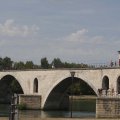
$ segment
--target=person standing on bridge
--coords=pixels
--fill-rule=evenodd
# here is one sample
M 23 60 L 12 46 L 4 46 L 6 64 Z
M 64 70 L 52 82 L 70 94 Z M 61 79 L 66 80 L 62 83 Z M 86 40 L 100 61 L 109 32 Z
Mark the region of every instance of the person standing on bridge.
M 118 57 L 119 59 L 118 64 L 120 67 L 120 51 L 118 51 L 119 56 Z
M 111 61 L 110 65 L 112 68 L 114 64 L 112 60 Z

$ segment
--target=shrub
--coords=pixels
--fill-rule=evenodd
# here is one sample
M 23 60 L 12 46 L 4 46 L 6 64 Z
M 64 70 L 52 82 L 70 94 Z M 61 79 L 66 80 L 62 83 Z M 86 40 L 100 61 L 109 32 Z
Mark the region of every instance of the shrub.
M 18 106 L 19 111 L 20 110 L 26 110 L 27 109 L 27 105 L 24 103 L 20 104 Z

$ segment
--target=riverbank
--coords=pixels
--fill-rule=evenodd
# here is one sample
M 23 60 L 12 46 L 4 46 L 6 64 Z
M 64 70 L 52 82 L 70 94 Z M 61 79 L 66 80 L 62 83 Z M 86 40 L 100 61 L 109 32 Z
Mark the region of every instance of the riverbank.
M 102 118 L 104 119 L 91 118 L 19 118 L 19 120 L 57 120 L 55 119 L 60 120 L 120 120 L 119 118 L 111 118 L 113 119 L 109 118 L 111 119 L 107 118 L 109 119 Z M 0 117 L 0 120 L 9 120 L 9 118 L 5 117 Z

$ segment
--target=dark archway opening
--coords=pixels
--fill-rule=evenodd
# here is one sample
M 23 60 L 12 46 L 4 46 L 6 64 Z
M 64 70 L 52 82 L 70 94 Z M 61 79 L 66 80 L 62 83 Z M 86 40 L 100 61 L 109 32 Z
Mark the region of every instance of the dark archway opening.
M 34 92 L 34 93 L 38 93 L 38 79 L 36 77 L 34 80 L 34 90 L 33 88 Z
M 120 75 L 117 80 L 117 93 L 120 94 Z
M 46 101 L 44 106 L 44 110 L 69 110 L 70 102 L 70 96 L 73 95 L 96 95 L 93 89 L 86 83 L 82 80 L 78 78 L 74 77 L 74 79 L 72 83 L 72 78 L 70 77 L 68 78 L 67 78 L 62 81 L 57 85 L 54 88 L 50 93 Z
M 0 80 L 0 103 L 2 103 L 9 104 L 11 100 L 11 97 L 14 93 L 19 94 L 23 94 L 23 92 L 22 88 L 19 83 L 13 76 L 9 75 L 5 76 Z
M 102 83 L 102 89 L 104 90 L 108 90 L 109 88 L 109 78 L 106 76 L 104 76 Z

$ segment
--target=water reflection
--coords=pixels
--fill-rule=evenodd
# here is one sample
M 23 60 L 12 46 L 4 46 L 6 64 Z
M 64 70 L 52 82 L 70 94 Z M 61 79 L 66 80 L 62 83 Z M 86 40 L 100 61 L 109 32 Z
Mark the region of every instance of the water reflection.
M 5 116 L 9 116 L 10 106 L 11 105 L 5 104 L 0 104 L 0 117 Z
M 19 120 L 37 120 L 51 118 L 60 118 L 58 117 L 63 118 L 70 118 L 70 112 L 64 111 L 46 111 L 48 112 L 42 111 L 20 111 L 19 116 Z M 94 118 L 95 117 L 95 113 L 91 112 L 75 112 L 74 110 L 73 114 L 73 118 Z M 6 117 L 0 117 L 0 120 L 7 120 L 10 118 Z
M 48 111 L 32 110 L 22 110 L 24 111 L 19 111 L 19 120 L 28 120 L 30 119 L 37 120 L 41 118 L 41 119 L 44 118 L 60 118 L 58 117 L 63 118 L 69 118 L 70 116 L 70 111 Z M 96 100 L 76 100 L 72 103 L 74 103 L 73 106 L 72 116 L 75 118 L 95 118 L 95 112 L 96 104 Z M 1 119 L 1 117 L 5 116 L 9 116 L 9 109 L 10 107 L 11 106 L 2 104 L 1 106 L 0 104 L 0 120 L 8 120 L 8 118 L 5 118 L 5 117 Z
M 58 117 L 63 118 L 70 118 L 70 112 L 64 111 L 36 111 L 31 110 L 27 111 L 20 111 L 19 114 L 19 118 L 18 116 L 19 120 L 37 120 L 51 118 L 60 118 Z M 73 111 L 73 118 L 95 118 L 95 113 L 93 112 L 79 112 Z M 7 120 L 10 118 L 6 117 L 0 117 L 0 120 Z
M 59 117 L 64 118 L 69 118 L 70 116 L 70 112 L 68 111 L 34 111 L 36 110 L 32 111 L 34 110 L 31 110 L 27 111 L 21 111 L 19 112 L 19 116 L 23 118 L 51 118 L 49 117 L 55 118 Z M 94 118 L 95 116 L 95 112 L 85 112 L 73 111 L 73 117 L 76 118 Z

